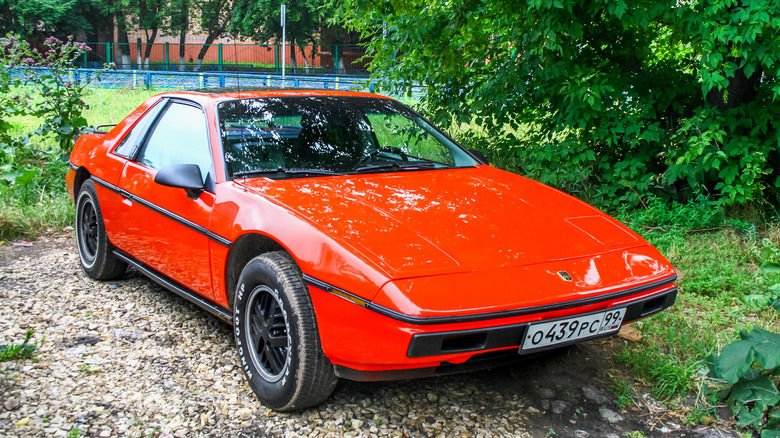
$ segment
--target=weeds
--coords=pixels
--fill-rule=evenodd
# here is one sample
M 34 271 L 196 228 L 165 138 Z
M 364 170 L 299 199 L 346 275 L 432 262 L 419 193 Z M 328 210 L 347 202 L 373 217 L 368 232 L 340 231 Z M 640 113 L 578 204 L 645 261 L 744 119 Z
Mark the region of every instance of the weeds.
M 618 409 L 624 409 L 634 406 L 633 396 L 635 395 L 631 384 L 627 382 L 624 377 L 612 375 L 611 374 L 607 376 L 609 380 L 609 386 L 612 392 L 616 395 L 616 399 L 614 401 Z
M 79 369 L 83 372 L 89 374 L 93 374 L 101 372 L 101 369 L 98 367 L 93 367 L 92 365 L 84 363 L 79 366 Z
M 780 226 L 771 224 L 760 225 L 744 219 L 727 218 L 717 204 L 703 199 L 687 204 L 667 204 L 654 199 L 646 199 L 643 208 L 636 211 L 625 210 L 618 212 L 619 218 L 657 247 L 677 267 L 679 292 L 676 305 L 637 324 L 644 336 L 641 343 L 626 343 L 616 356 L 619 361 L 629 366 L 639 379 L 652 384 L 652 393 L 674 405 L 682 405 L 681 400 L 693 392 L 698 394 L 696 408 L 688 410 L 689 421 L 712 417 L 715 398 L 707 394 L 704 360 L 738 338 L 740 332 L 747 333 L 754 329 L 776 331 L 780 325 L 777 316 L 760 309 L 777 300 L 780 290 L 780 263 L 776 267 L 770 260 L 780 260 L 780 250 L 777 245 L 780 235 Z M 611 385 L 618 397 L 616 403 L 620 404 L 621 397 L 631 397 L 620 379 L 612 379 Z
M 739 427 L 751 427 L 763 436 L 780 436 L 780 389 L 777 383 L 777 377 L 780 373 L 780 334 L 754 327 L 751 331 L 740 331 L 740 339 L 725 346 L 717 355 L 713 354 L 707 360 L 709 376 L 722 390 L 716 395 L 730 407 Z M 776 275 L 780 270 L 780 248 L 768 239 L 764 239 L 761 250 L 762 264 L 756 273 L 772 283 L 764 295 L 752 295 L 745 298 L 753 306 L 773 308 L 780 312 L 780 282 Z
M 38 344 L 34 342 L 30 343 L 34 333 L 32 329 L 28 329 L 26 333 L 24 341 L 22 343 L 0 344 L 0 361 L 5 361 L 32 358 L 34 352 L 38 349 Z

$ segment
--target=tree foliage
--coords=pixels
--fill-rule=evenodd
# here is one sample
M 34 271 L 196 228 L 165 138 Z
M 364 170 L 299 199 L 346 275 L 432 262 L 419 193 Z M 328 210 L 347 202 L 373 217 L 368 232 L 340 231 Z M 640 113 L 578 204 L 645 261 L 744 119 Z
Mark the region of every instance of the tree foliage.
M 102 27 L 110 29 L 110 23 L 106 24 L 105 17 L 94 7 L 93 0 L 0 0 L 0 34 L 15 33 L 33 37 L 58 36 L 62 37 L 82 31 L 89 34 Z
M 236 0 L 234 4 L 235 13 L 231 28 L 235 33 L 255 40 L 264 42 L 273 39 L 282 40 L 281 16 L 281 5 L 286 3 L 287 40 L 294 43 L 312 42 L 319 29 L 325 0 L 304 0 L 293 2 L 282 0 Z
M 728 205 L 777 199 L 779 157 L 777 152 L 780 86 L 780 21 L 778 0 L 660 0 L 583 2 L 571 0 L 469 0 L 461 3 L 439 0 L 339 0 L 337 15 L 345 25 L 370 39 L 368 46 L 376 82 L 385 89 L 401 92 L 418 83 L 428 87 L 423 103 L 433 120 L 456 130 L 465 142 L 485 149 L 498 164 L 511 167 L 604 206 L 640 201 L 641 196 L 654 192 L 682 200 L 701 195 L 716 197 Z
M 200 66 L 211 44 L 219 37 L 226 33 L 234 12 L 234 6 L 232 0 L 194 0 L 194 7 L 198 10 L 199 24 L 201 31 L 206 34 L 206 39 L 197 57 L 196 64 Z

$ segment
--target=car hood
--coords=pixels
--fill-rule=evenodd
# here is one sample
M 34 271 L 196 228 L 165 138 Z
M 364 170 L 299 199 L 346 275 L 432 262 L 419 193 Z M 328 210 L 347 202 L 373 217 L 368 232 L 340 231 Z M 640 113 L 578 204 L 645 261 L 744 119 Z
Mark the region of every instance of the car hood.
M 531 265 L 550 261 L 584 257 L 647 244 L 643 239 L 596 209 L 566 194 L 526 178 L 487 166 L 478 166 L 473 168 L 417 171 L 275 180 L 264 178 L 240 180 L 241 184 L 255 193 L 283 206 L 372 261 L 392 279 L 406 278 Z

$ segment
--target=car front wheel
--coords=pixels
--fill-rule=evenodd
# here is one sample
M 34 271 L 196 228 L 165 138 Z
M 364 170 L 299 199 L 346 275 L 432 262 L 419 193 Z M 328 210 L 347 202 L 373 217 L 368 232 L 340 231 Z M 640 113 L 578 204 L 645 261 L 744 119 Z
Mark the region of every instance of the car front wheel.
M 314 311 L 308 291 L 302 280 L 300 271 L 289 255 L 283 252 L 271 252 L 256 257 L 247 264 L 239 277 L 234 303 L 234 335 L 240 364 L 251 388 L 266 406 L 279 411 L 289 411 L 307 408 L 321 403 L 327 399 L 333 391 L 337 382 L 332 365 L 322 351 Z
M 85 180 L 80 189 L 76 201 L 76 224 L 75 229 L 78 250 L 82 267 L 91 278 L 99 280 L 108 280 L 117 278 L 123 275 L 127 268 L 127 264 L 113 256 L 111 252 L 112 248 L 107 236 L 100 207 L 98 201 L 94 184 L 92 180 Z

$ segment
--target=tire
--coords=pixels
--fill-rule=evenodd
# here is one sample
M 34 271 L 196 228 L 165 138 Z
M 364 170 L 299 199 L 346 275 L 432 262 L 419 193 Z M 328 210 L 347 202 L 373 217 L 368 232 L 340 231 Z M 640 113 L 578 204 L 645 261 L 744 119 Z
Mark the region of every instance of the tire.
M 303 282 L 300 270 L 290 256 L 284 252 L 270 252 L 254 258 L 244 267 L 237 284 L 233 313 L 234 317 L 234 336 L 240 365 L 250 386 L 257 396 L 266 406 L 278 411 L 294 411 L 317 405 L 325 401 L 332 394 L 337 382 L 332 365 L 322 350 L 313 307 L 308 291 Z
M 109 280 L 119 278 L 126 272 L 127 264 L 113 256 L 112 251 L 113 247 L 110 243 L 107 236 L 93 181 L 88 178 L 82 185 L 77 196 L 76 207 L 76 224 L 75 228 L 77 245 L 82 267 L 89 277 L 98 280 Z

